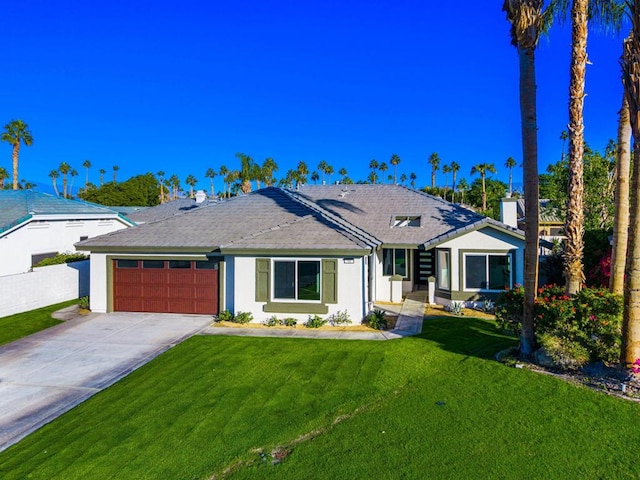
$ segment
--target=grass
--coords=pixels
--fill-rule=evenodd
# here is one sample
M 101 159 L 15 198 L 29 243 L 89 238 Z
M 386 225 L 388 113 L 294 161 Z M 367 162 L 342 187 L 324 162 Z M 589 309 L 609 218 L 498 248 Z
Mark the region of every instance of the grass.
M 508 368 L 490 359 L 493 353 L 516 342 L 499 334 L 489 320 L 450 317 L 428 320 L 421 336 L 386 342 L 229 337 L 193 337 L 0 454 L 0 476 L 4 479 L 182 479 L 235 478 L 339 478 L 638 478 L 640 467 L 634 453 L 640 441 L 640 406 L 524 369 Z M 271 461 L 271 453 L 283 461 L 275 465 Z
M 56 311 L 71 305 L 77 304 L 79 300 L 70 301 L 22 313 L 12 315 L 0 318 L 0 345 L 6 344 L 63 322 L 54 318 L 50 315 Z

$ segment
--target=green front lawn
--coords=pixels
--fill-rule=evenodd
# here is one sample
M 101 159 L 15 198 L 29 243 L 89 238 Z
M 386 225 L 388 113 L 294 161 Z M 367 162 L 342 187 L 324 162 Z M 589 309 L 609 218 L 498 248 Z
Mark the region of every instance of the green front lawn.
M 53 318 L 51 314 L 56 311 L 71 305 L 78 304 L 78 299 L 30 311 L 0 318 L 0 345 L 8 343 L 58 324 L 62 322 Z
M 320 479 L 395 478 L 638 478 L 640 469 L 636 453 L 640 440 L 640 406 L 530 371 L 506 367 L 490 359 L 493 353 L 515 343 L 513 339 L 499 335 L 490 321 L 449 317 L 426 321 L 422 336 L 383 342 L 230 337 L 193 337 L 0 454 L 0 476 L 4 479 L 207 479 L 226 471 L 229 478 Z M 274 466 L 260 451 L 270 452 L 280 446 L 282 462 Z

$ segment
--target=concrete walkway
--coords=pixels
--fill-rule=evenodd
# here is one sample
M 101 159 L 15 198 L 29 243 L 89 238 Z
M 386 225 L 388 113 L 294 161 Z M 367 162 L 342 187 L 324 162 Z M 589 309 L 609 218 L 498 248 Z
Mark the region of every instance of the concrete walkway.
M 203 316 L 113 313 L 109 314 L 93 314 L 74 318 L 62 324 L 0 347 L 0 452 L 24 437 L 146 363 L 161 353 L 201 330 L 211 322 L 211 316 Z

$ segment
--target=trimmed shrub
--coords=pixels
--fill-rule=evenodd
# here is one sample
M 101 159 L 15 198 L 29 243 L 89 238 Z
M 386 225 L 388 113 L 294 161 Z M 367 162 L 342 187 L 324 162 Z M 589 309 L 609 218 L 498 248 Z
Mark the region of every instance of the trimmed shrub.
M 54 257 L 46 258 L 39 262 L 35 267 L 39 267 L 70 263 L 87 260 L 89 258 L 86 254 L 78 253 L 65 252 L 63 253 L 57 253 Z
M 314 316 L 309 315 L 307 322 L 306 321 L 305 326 L 308 328 L 319 328 L 327 323 L 327 320 L 323 319 L 317 315 L 312 315 Z
M 282 323 L 286 326 L 293 327 L 297 325 L 297 321 L 295 318 L 289 317 L 284 319 L 283 318 Z
M 226 321 L 233 322 L 234 320 L 234 315 L 228 310 L 224 310 L 218 314 L 216 320 L 219 321 Z
M 232 321 L 235 323 L 245 324 L 251 322 L 253 319 L 253 315 L 249 312 L 238 312 L 235 316 L 235 317 Z
M 277 326 L 282 325 L 282 321 L 278 319 L 278 318 L 274 315 L 270 317 L 265 321 L 265 325 L 269 327 Z
M 514 288 L 506 290 L 500 294 L 495 303 L 495 317 L 499 327 L 503 332 L 518 336 L 520 335 L 522 322 L 524 301 L 524 287 L 517 284 Z

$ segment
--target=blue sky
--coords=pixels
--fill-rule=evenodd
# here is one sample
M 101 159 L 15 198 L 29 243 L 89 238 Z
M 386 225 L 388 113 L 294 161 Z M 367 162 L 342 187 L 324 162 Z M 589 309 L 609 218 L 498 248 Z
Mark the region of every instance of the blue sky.
M 461 165 L 460 176 L 472 181 L 469 172 L 474 163 L 495 163 L 499 178 L 507 181 L 506 157 L 522 160 L 518 95 L 518 62 L 515 48 L 510 45 L 509 26 L 501 9 L 502 2 L 335 1 L 122 1 L 97 2 L 37 0 L 7 3 L 3 8 L 3 74 L 0 78 L 0 125 L 19 117 L 30 125 L 35 141 L 33 147 L 20 150 L 20 178 L 50 184 L 48 173 L 65 161 L 80 171 L 75 187 L 84 184 L 83 160 L 91 160 L 90 180 L 98 184 L 98 169 L 105 168 L 110 179 L 113 165 L 119 165 L 118 179 L 161 170 L 183 178 L 192 173 L 207 190 L 206 168 L 238 168 L 235 152 L 244 152 L 259 162 L 272 156 L 279 165 L 279 176 L 303 160 L 313 169 L 324 159 L 337 171 L 344 166 L 352 179 L 366 178 L 370 159 L 387 162 L 394 152 L 400 156 L 399 172 L 416 172 L 419 186 L 431 183 L 427 156 L 436 151 L 444 164 L 455 161 Z M 540 171 L 561 157 L 560 132 L 566 128 L 570 39 L 567 26 L 555 25 L 548 38 L 542 38 L 537 55 Z M 614 138 L 622 91 L 618 61 L 622 36 L 590 31 L 584 135 L 593 148 L 603 149 L 609 138 Z M 11 147 L 0 144 L 0 167 L 11 168 Z M 519 182 L 521 168 L 513 172 Z M 437 183 L 445 183 L 441 172 Z M 216 177 L 216 189 L 223 183 Z

